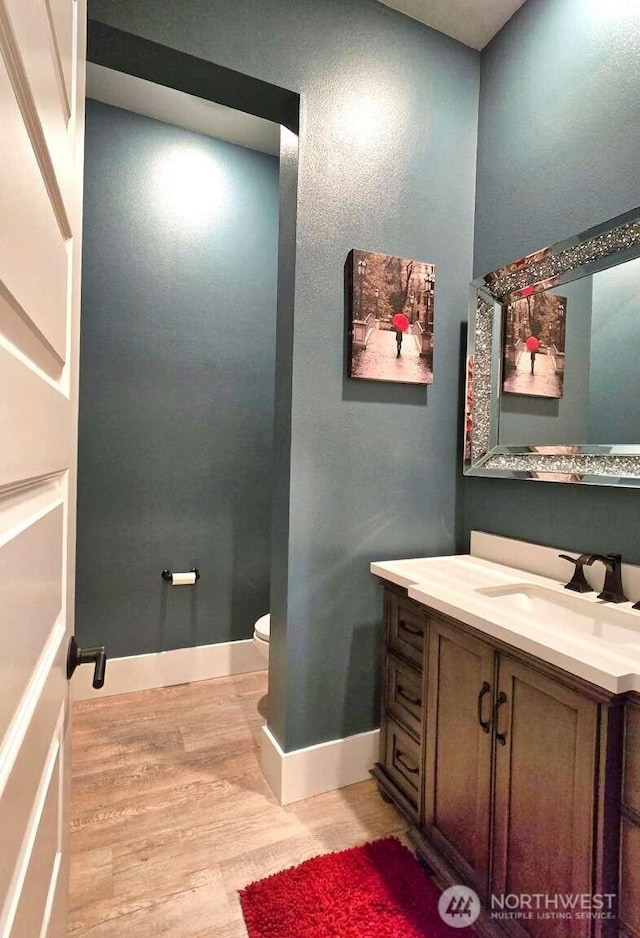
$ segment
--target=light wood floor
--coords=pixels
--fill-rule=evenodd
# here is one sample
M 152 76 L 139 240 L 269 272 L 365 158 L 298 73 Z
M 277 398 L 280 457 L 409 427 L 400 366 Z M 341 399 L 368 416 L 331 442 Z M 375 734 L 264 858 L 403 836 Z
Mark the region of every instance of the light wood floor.
M 70 916 L 70 936 L 98 938 L 205 938 L 247 938 L 236 893 L 244 885 L 318 854 L 338 850 L 380 837 L 404 832 L 406 826 L 397 811 L 379 798 L 374 783 L 369 781 L 283 808 L 278 805 L 259 768 L 259 737 L 266 706 L 267 672 L 256 673 L 84 702 L 74 704 Z

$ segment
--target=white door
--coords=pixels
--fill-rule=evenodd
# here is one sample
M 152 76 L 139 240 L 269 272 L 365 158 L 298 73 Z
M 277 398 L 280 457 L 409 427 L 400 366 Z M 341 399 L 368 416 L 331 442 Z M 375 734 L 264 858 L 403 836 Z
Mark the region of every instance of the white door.
M 0 0 L 0 938 L 61 937 L 66 934 L 68 791 L 70 750 L 66 656 L 73 623 L 78 368 L 86 0 Z

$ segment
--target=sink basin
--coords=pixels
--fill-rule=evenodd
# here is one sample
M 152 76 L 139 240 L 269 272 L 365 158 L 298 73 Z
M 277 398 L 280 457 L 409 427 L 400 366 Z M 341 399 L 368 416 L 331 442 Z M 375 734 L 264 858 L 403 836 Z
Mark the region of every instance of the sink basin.
M 544 627 L 580 635 L 596 637 L 615 644 L 640 644 L 640 614 L 634 619 L 635 614 L 619 610 L 612 606 L 579 598 L 568 593 L 557 592 L 544 587 L 526 583 L 502 586 L 479 588 L 475 592 L 493 599 L 503 609 L 510 611 L 519 618 L 533 619 Z

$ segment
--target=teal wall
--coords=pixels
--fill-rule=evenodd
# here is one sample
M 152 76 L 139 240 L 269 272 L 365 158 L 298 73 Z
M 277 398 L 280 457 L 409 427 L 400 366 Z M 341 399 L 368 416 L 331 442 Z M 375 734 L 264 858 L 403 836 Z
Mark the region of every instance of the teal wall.
M 555 242 L 640 205 L 638 159 L 640 152 L 640 5 L 623 2 L 598 3 L 593 0 L 528 0 L 482 54 L 474 263 L 476 277 L 508 261 Z M 469 529 L 479 529 L 579 551 L 621 551 L 627 560 L 640 563 L 640 492 L 602 487 L 470 478 L 463 481 L 459 500 L 464 532 L 459 548 L 466 549 Z
M 276 526 L 288 536 L 286 556 L 276 555 L 273 574 L 285 598 L 274 610 L 269 724 L 286 751 L 370 729 L 378 724 L 381 593 L 367 570 L 372 559 L 451 552 L 455 544 L 460 327 L 467 314 L 468 283 L 471 278 L 479 67 L 479 54 L 372 0 L 182 0 L 90 0 L 89 13 L 94 19 L 288 89 L 301 95 L 301 115 L 293 333 L 290 352 L 290 450 L 279 457 L 289 465 L 288 501 L 280 500 Z M 347 381 L 344 364 L 344 263 L 354 247 L 436 263 L 436 317 L 435 384 L 427 389 Z
M 637 491 L 459 477 L 459 383 L 460 327 L 466 316 L 469 279 L 512 259 L 590 227 L 640 204 L 637 160 L 640 149 L 640 59 L 637 55 L 640 11 L 628 3 L 581 0 L 529 0 L 481 55 L 371 0 L 235 0 L 186 0 L 90 0 L 90 15 L 97 20 L 288 89 L 302 96 L 293 321 L 279 346 L 282 408 L 289 410 L 279 458 L 288 491 L 278 493 L 275 523 L 287 552 L 278 553 L 272 576 L 282 600 L 274 611 L 270 726 L 286 750 L 370 729 L 377 724 L 380 595 L 367 570 L 370 559 L 443 553 L 466 548 L 469 529 L 476 528 L 579 550 L 621 550 L 627 559 L 640 562 L 640 517 Z M 353 247 L 433 261 L 437 267 L 435 384 L 427 390 L 347 381 L 343 362 L 343 264 Z M 296 172 L 293 158 L 287 193 L 291 200 Z
M 278 159 L 200 135 L 93 101 L 87 102 L 83 260 L 77 574 L 77 633 L 80 644 L 106 643 L 109 656 L 125 656 L 252 637 L 254 620 L 269 609 L 278 216 Z M 167 588 L 160 579 L 161 569 L 188 570 L 195 563 L 203 575 L 197 587 Z
M 611 443 L 632 443 L 640 440 L 640 339 L 638 328 L 640 317 L 640 258 L 593 275 L 593 322 L 589 411 L 592 439 Z

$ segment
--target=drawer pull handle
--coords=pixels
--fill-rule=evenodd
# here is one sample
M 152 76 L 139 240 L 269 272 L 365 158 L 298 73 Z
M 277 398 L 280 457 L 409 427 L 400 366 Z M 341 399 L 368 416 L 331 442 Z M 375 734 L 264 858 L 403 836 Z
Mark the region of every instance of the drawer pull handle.
M 412 767 L 405 761 L 403 757 L 405 754 L 400 750 L 396 747 L 394 754 L 395 761 L 407 771 L 411 774 L 416 775 L 418 774 L 419 770 L 417 767 Z
M 477 715 L 479 724 L 483 731 L 488 734 L 490 732 L 491 720 L 483 720 L 483 702 L 486 695 L 490 693 L 491 689 L 490 684 L 486 681 L 484 681 L 478 696 Z
M 423 629 L 415 629 L 407 625 L 406 621 L 400 618 L 399 623 L 399 629 L 402 629 L 408 633 L 416 636 L 423 637 Z
M 407 693 L 401 685 L 397 685 L 397 697 L 402 699 L 411 704 L 417 706 L 421 705 L 421 697 L 415 697 Z
M 502 733 L 498 731 L 498 712 L 501 706 L 507 702 L 507 694 L 501 691 L 497 696 L 494 712 L 494 720 L 496 728 L 496 739 L 502 746 L 506 745 L 507 734 L 506 732 Z

